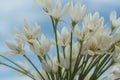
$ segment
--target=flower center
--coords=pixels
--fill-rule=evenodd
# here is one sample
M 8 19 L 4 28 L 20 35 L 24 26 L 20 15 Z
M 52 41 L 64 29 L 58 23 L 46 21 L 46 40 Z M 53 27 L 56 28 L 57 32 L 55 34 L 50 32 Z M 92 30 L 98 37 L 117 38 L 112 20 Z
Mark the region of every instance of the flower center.
M 98 46 L 92 43 L 90 46 L 90 50 L 95 51 L 99 48 L 96 47 Z
M 63 45 L 65 45 L 66 44 L 66 40 L 64 39 L 63 41 Z
M 44 49 L 42 48 L 40 48 L 40 53 L 43 54 L 44 54 Z
M 120 40 L 115 43 L 117 44 L 115 45 L 120 46 Z
M 17 50 L 16 51 L 19 53 L 23 50 L 19 47 L 15 49 Z
M 32 35 L 28 35 L 27 38 L 28 40 L 32 39 Z

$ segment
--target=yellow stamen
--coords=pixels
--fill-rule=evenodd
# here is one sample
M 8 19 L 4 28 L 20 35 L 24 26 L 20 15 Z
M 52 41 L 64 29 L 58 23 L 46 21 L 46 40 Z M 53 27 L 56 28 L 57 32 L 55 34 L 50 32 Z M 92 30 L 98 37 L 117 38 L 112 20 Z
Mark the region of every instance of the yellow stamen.
M 63 41 L 63 45 L 65 45 L 66 44 L 66 40 L 64 39 Z
M 44 49 L 42 48 L 40 48 L 40 53 L 43 54 L 44 54 Z
M 115 43 L 117 44 L 115 45 L 120 46 L 120 40 Z
M 33 38 L 32 35 L 28 35 L 27 38 L 29 40 Z
M 92 43 L 90 46 L 90 50 L 94 51 L 98 50 L 97 46 L 96 45 Z
M 23 50 L 19 47 L 15 49 L 17 50 L 16 51 L 19 53 Z

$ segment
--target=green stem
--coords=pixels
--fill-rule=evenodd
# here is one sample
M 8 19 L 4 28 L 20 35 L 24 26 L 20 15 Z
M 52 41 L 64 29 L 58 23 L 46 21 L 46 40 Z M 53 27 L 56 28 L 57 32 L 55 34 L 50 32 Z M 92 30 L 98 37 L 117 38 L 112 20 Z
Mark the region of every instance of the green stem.
M 1 57 L 8 61 L 12 63 L 21 69 L 26 72 L 28 72 L 28 75 L 29 73 L 32 77 L 34 76 L 22 67 L 20 66 L 19 65 L 8 58 L 4 56 L 0 55 Z
M 99 70 L 97 74 L 99 74 L 110 61 L 112 57 L 111 55 L 105 62 L 99 69 Z
M 34 78 L 28 74 L 27 74 L 24 72 L 14 67 L 4 63 L 0 63 L 3 65 L 8 67 L 21 73 L 33 79 L 34 80 L 36 79 Z
M 54 20 L 52 16 L 50 16 L 52 21 L 54 31 L 56 44 L 57 56 L 58 61 L 60 64 L 60 59 L 59 50 L 58 43 L 57 34 L 57 30 L 58 20 L 56 20 L 56 23 Z M 60 79 L 61 79 L 61 69 L 58 65 L 58 71 Z
M 63 51 L 63 55 L 65 59 L 66 58 L 65 51 L 65 46 L 62 47 Z
M 41 56 L 37 56 L 41 64 L 42 60 Z M 49 80 L 50 80 L 50 77 L 48 73 L 46 72 L 45 72 Z
M 73 34 L 71 30 L 71 35 L 70 48 L 70 80 L 72 80 L 72 77 L 71 79 L 72 75 L 72 40 Z
M 90 79 L 91 80 L 96 79 L 98 74 L 101 73 L 102 69 L 104 69 L 104 68 L 108 62 L 109 62 L 112 57 L 108 54 L 106 55 L 105 56 L 100 63 L 100 61 L 99 61 L 95 69 L 93 74 Z
M 106 71 L 112 66 L 110 65 L 106 67 L 97 77 L 97 79 Z
M 41 64 L 42 60 L 41 56 L 37 56 Z
M 103 70 L 110 61 L 112 57 L 111 55 L 108 59 L 103 65 L 98 72 L 97 75 L 100 75 L 102 72 L 102 74 L 106 71 Z M 110 67 L 111 66 L 111 62 L 110 64 L 106 67 Z M 106 69 L 105 68 L 105 70 L 106 70 Z M 103 73 L 103 71 L 104 71 L 104 72 Z
M 80 48 L 77 58 L 75 64 L 72 75 L 72 79 L 74 79 L 74 77 L 77 71 L 77 69 L 81 60 L 82 56 L 82 54 L 80 57 L 80 54 L 82 50 L 82 42 L 80 42 L 80 46 L 81 44 Z
M 45 79 L 42 74 L 41 74 L 37 68 L 32 62 L 26 55 L 23 55 L 34 68 L 36 70 L 43 80 L 45 80 Z

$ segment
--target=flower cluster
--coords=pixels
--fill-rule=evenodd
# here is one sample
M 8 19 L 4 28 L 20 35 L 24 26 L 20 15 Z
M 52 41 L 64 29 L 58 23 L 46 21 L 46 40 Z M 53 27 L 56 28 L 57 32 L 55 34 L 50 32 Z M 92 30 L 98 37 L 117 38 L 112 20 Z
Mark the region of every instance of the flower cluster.
M 34 80 L 96 80 L 100 78 L 101 79 L 102 78 L 106 80 L 112 80 L 112 78 L 116 79 L 120 78 L 120 35 L 120 31 L 118 28 L 120 25 L 120 18 L 117 19 L 117 15 L 115 11 L 111 12 L 110 17 L 111 26 L 106 29 L 105 27 L 104 29 L 104 18 L 99 15 L 99 12 L 95 12 L 94 14 L 90 13 L 87 13 L 87 9 L 86 5 L 82 5 L 79 1 L 74 4 L 71 2 L 69 2 L 64 5 L 62 5 L 61 0 L 36 0 L 37 3 L 42 7 L 45 12 L 46 15 L 51 18 L 51 20 L 53 27 L 55 38 L 55 40 L 49 40 L 44 34 L 40 32 L 40 27 L 38 24 L 32 25 L 33 24 L 28 24 L 26 21 L 24 22 L 23 31 L 16 30 L 16 34 L 14 36 L 16 43 L 13 43 L 9 41 L 6 41 L 7 46 L 9 47 L 11 51 L 5 53 L 7 53 L 15 55 L 19 54 L 23 56 L 33 67 L 36 70 L 31 72 L 29 66 L 26 66 L 22 63 L 16 63 L 13 61 L 2 55 L 0 55 L 2 57 L 15 65 L 21 69 L 18 69 L 7 64 L 2 62 L 0 64 L 2 64 L 11 68 L 33 79 Z M 41 64 L 42 69 L 38 69 L 27 55 L 26 51 L 24 48 L 24 44 L 25 46 L 27 42 L 29 46 L 31 51 L 36 55 L 39 60 Z M 70 25 L 72 26 L 68 27 L 64 26 L 60 32 L 57 28 L 61 18 L 65 15 L 69 16 L 71 20 Z M 55 55 L 57 55 L 55 57 L 51 57 L 49 51 L 51 47 L 51 45 L 55 46 L 56 51 Z M 104 77 L 105 78 L 101 77 L 109 68 L 113 69 L 108 74 L 108 76 Z M 81 22 L 83 26 L 79 26 L 78 22 Z M 71 32 L 66 28 L 71 28 Z

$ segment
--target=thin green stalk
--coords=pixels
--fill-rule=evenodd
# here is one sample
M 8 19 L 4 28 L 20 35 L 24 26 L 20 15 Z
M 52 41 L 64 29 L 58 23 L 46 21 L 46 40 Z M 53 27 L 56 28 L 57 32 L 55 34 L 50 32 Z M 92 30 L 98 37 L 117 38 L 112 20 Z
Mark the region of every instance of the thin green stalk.
M 37 68 L 32 62 L 26 55 L 23 55 L 34 68 L 39 74 L 42 78 L 44 80 L 45 80 L 45 79 L 42 74 L 41 74 Z
M 64 76 L 66 72 L 66 71 L 65 69 L 62 75 L 62 79 L 64 80 Z
M 91 77 L 90 80 L 96 79 L 97 77 L 97 73 L 98 75 L 100 71 L 101 73 L 101 71 L 106 65 L 110 60 L 112 58 L 108 53 L 99 64 L 98 62 L 98 65 L 96 66 L 95 71 Z M 101 67 L 102 67 L 102 68 L 101 69 Z
M 88 76 L 87 75 L 93 68 L 104 55 L 96 57 L 96 55 L 94 55 L 91 61 L 88 66 L 88 68 L 86 68 L 85 72 L 84 70 L 84 77 Z
M 68 80 L 69 79 L 68 74 L 69 76 L 69 71 L 67 69 L 66 72 L 64 79 L 63 77 L 63 80 Z
M 33 77 L 28 74 L 27 74 L 24 72 L 14 67 L 7 64 L 1 62 L 1 64 L 8 67 L 21 73 L 33 79 L 34 80 L 35 80 Z
M 58 44 L 57 33 L 57 29 L 56 31 L 58 22 L 57 20 L 55 24 L 55 22 L 52 16 L 51 17 L 51 18 L 53 26 L 55 37 L 56 44 L 57 54 L 58 62 L 60 62 L 59 51 Z
M 80 74 L 79 75 L 79 80 L 82 79 L 82 75 L 83 73 L 84 67 L 86 60 L 86 56 L 83 56 L 83 61 L 80 67 L 81 69 L 82 67 L 81 71 L 82 70 Z
M 109 57 L 105 62 L 99 69 L 98 73 L 96 74 L 98 74 L 103 70 L 101 69 L 105 69 L 104 68 L 110 61 L 112 57 L 113 56 L 109 56 Z
M 56 44 L 57 53 L 57 57 L 59 64 L 60 62 L 60 57 L 58 44 L 57 34 L 57 30 L 58 20 L 56 20 L 56 23 L 54 20 L 52 16 L 50 16 L 52 21 L 54 31 Z M 61 80 L 61 69 L 58 65 L 58 73 Z
M 41 64 L 42 60 L 41 56 L 37 56 Z M 48 73 L 46 72 L 45 72 L 49 80 L 50 80 L 50 77 Z
M 37 56 L 41 64 L 42 60 L 41 56 Z
M 111 64 L 105 68 L 97 77 L 97 79 L 106 71 L 111 67 Z
M 19 65 L 8 58 L 4 56 L 0 55 L 1 57 L 8 61 L 12 63 L 21 69 L 26 72 L 28 72 L 28 75 L 29 73 L 32 77 L 34 76 L 23 68 L 24 67 L 19 66 Z
M 72 80 L 72 77 L 71 79 L 72 75 L 72 40 L 73 34 L 71 30 L 71 35 L 70 48 L 70 80 Z
M 80 55 L 82 48 L 82 42 L 79 44 L 81 44 L 79 52 L 77 57 L 73 71 L 72 75 L 72 79 L 74 79 L 74 77 L 77 71 L 78 66 L 82 57 L 82 54 L 80 57 Z
M 51 74 L 51 79 L 54 80 L 55 80 L 54 74 L 51 73 L 50 76 Z
M 87 55 L 83 68 L 81 73 L 82 77 L 83 80 L 86 75 L 85 73 L 86 69 L 84 69 L 88 66 L 86 66 L 88 62 L 90 57 L 88 56 L 90 55 Z
M 97 73 L 97 75 L 101 74 L 103 70 L 110 61 L 112 57 L 111 55 L 108 59 L 107 61 L 106 59 L 106 61 L 103 65 L 99 70 Z M 111 64 L 112 63 L 108 64 L 111 65 Z
M 63 55 L 65 59 L 66 58 L 65 51 L 65 46 L 62 47 L 63 51 Z

